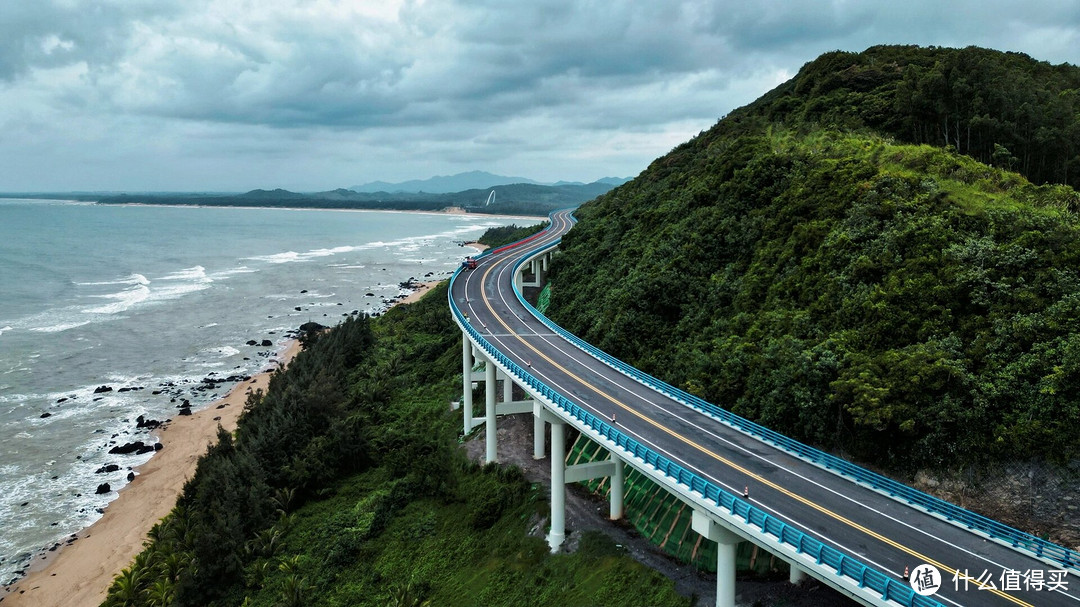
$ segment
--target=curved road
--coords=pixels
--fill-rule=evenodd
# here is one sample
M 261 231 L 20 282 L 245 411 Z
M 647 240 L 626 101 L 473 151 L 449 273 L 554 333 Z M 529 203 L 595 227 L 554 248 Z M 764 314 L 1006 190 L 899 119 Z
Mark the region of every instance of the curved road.
M 451 296 L 476 330 L 502 353 L 567 398 L 599 416 L 610 419 L 614 415 L 620 430 L 697 474 L 739 495 L 748 487 L 751 503 L 770 514 L 901 582 L 903 570 L 928 562 L 942 571 L 942 586 L 933 598 L 945 605 L 980 607 L 1080 607 L 1080 577 L 1069 571 L 1060 584 L 1054 567 L 811 464 L 657 392 L 602 363 L 552 331 L 521 305 L 513 291 L 512 269 L 516 261 L 546 247 L 572 227 L 568 211 L 554 214 L 548 230 L 529 242 L 500 253 L 479 258 L 479 266 L 453 281 Z M 1035 583 L 1041 574 L 1041 589 Z

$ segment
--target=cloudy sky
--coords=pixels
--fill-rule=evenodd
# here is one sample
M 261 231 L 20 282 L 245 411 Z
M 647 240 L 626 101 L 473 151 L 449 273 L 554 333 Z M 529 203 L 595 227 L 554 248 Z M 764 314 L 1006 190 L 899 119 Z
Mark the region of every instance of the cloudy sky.
M 636 175 L 653 159 L 794 75 L 802 65 L 823 52 L 839 49 L 857 51 L 882 43 L 988 47 L 1022 52 L 1052 63 L 1080 63 L 1080 1 L 910 0 L 687 0 L 527 0 L 0 0 L 0 191 L 241 191 L 261 187 L 313 192 L 377 180 L 398 181 L 477 169 L 549 181 Z

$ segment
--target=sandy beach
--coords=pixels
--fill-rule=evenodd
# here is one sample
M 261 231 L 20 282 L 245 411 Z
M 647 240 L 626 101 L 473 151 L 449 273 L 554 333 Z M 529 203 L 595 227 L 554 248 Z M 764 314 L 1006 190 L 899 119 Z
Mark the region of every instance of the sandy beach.
M 199 458 L 216 438 L 218 425 L 234 432 L 249 391 L 266 390 L 273 370 L 288 363 L 300 350 L 300 341 L 294 340 L 272 359 L 271 366 L 248 381 L 236 385 L 225 397 L 190 416 L 178 416 L 154 433 L 165 448 L 136 470 L 136 478 L 119 491 L 118 498 L 108 505 L 102 518 L 80 533 L 77 541 L 55 552 L 45 552 L 47 558 L 37 557 L 28 574 L 0 595 L 3 606 L 48 607 L 89 607 L 101 604 L 113 579 L 141 550 L 149 530 L 173 508 L 185 482 L 193 475 Z
M 300 341 L 294 340 L 273 359 L 276 363 L 247 382 L 236 385 L 225 397 L 190 416 L 179 416 L 155 433 L 165 448 L 136 470 L 136 478 L 120 490 L 117 500 L 110 503 L 101 519 L 78 534 L 78 540 L 54 552 L 47 552 L 36 558 L 27 576 L 0 593 L 2 606 L 49 607 L 96 607 L 102 603 L 114 578 L 141 550 L 149 530 L 172 509 L 185 483 L 194 473 L 198 459 L 216 438 L 218 424 L 228 431 L 234 431 L 249 391 L 266 390 L 272 371 L 279 366 L 286 366 L 300 350 Z M 413 303 L 442 281 L 427 281 L 393 305 Z

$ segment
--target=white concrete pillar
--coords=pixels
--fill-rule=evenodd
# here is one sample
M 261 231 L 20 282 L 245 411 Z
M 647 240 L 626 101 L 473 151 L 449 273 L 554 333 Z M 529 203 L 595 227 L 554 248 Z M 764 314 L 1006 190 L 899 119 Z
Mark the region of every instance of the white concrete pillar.
M 541 262 L 542 271 L 546 272 L 549 270 L 549 266 L 551 257 L 551 253 L 549 252 L 540 257 L 542 264 Z
M 717 542 L 717 582 L 716 607 L 735 607 L 735 575 L 736 549 L 740 538 L 731 531 L 723 527 L 701 511 L 694 510 L 692 517 L 692 529 L 707 539 Z
M 798 585 L 807 580 L 808 576 L 805 571 L 794 564 L 790 564 L 789 582 L 794 585 Z
M 736 550 L 737 542 L 726 543 L 720 542 L 717 547 L 717 576 L 716 607 L 735 607 Z
M 473 364 L 472 351 L 472 345 L 466 333 L 462 332 L 463 345 L 462 352 L 463 399 L 462 397 L 464 423 L 463 427 L 465 436 L 472 431 L 473 409 L 472 368 Z
M 513 383 L 509 375 L 501 373 L 503 380 L 503 394 L 502 403 L 508 403 L 512 402 L 512 393 Z
M 622 518 L 624 514 L 624 493 L 625 475 L 624 464 L 622 460 L 612 454 L 611 459 L 614 464 L 614 473 L 610 479 L 610 520 L 618 520 Z
M 534 447 L 533 460 L 542 460 L 545 456 L 545 423 L 540 411 L 541 405 L 537 402 L 534 406 Z
M 551 423 L 551 526 L 548 538 L 548 543 L 553 553 L 558 551 L 565 539 L 565 424 L 561 422 Z
M 485 366 L 486 427 L 485 431 L 486 439 L 486 463 L 492 463 L 497 461 L 496 413 L 496 392 L 497 388 L 496 379 L 496 368 L 494 364 L 491 360 L 487 360 Z

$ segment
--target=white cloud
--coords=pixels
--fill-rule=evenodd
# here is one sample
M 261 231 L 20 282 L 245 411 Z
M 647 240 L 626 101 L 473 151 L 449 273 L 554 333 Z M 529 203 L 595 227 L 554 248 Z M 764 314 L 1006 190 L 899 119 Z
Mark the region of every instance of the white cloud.
M 799 0 L 654 2 L 554 0 L 528 2 L 424 0 L 366 2 L 319 0 L 45 0 L 0 4 L 0 129 L 0 165 L 21 168 L 0 173 L 0 190 L 329 188 L 376 179 L 404 179 L 477 168 L 547 179 L 580 179 L 637 173 L 654 158 L 785 80 L 821 52 L 838 49 L 857 51 L 878 43 L 977 45 L 1025 52 L 1039 59 L 1080 63 L 1080 8 L 1051 0 L 1032 0 L 1020 14 L 1002 0 L 878 2 Z

